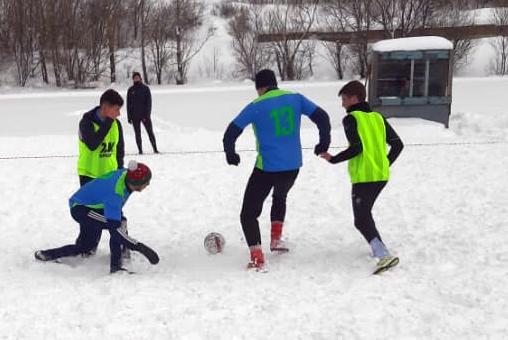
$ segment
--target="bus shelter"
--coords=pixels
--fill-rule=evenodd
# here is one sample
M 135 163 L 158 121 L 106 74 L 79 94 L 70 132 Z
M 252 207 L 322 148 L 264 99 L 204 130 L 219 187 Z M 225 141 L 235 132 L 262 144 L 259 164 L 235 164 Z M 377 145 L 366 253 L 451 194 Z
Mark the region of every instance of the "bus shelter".
M 429 36 L 383 40 L 373 44 L 368 90 L 368 99 L 373 110 L 381 113 L 386 117 L 415 117 L 442 123 L 448 128 L 451 110 L 452 94 L 452 55 L 453 44 L 448 40 L 441 37 Z

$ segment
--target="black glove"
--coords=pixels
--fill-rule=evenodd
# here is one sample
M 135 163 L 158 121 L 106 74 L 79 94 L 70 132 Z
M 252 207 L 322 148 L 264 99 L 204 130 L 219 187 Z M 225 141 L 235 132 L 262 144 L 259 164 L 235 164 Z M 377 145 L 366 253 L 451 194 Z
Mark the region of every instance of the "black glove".
M 157 253 L 152 249 L 144 244 L 140 242 L 138 242 L 135 246 L 135 250 L 139 252 L 145 256 L 149 261 L 150 263 L 154 265 L 158 263 L 159 261 L 159 257 Z
M 328 146 L 322 143 L 320 143 L 315 146 L 314 151 L 315 155 L 320 155 L 320 154 L 328 151 Z
M 236 153 L 227 153 L 226 156 L 227 163 L 230 165 L 233 165 L 238 166 L 238 165 L 240 162 L 240 156 Z

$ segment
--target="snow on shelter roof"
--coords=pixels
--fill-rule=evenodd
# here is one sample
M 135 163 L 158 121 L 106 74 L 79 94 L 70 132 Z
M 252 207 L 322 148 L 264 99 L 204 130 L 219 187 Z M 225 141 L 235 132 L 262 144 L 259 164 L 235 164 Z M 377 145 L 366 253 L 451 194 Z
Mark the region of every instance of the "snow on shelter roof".
M 378 42 L 373 45 L 373 50 L 377 52 L 404 51 L 431 50 L 448 50 L 453 49 L 453 44 L 448 40 L 442 37 L 434 36 L 424 36 L 420 37 L 413 37 L 393 39 L 383 40 Z

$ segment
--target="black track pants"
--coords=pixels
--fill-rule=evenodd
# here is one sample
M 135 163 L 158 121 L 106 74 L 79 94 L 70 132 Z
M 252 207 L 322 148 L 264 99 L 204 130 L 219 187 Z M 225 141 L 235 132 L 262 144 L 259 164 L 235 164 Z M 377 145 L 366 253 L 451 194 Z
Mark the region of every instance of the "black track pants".
M 380 193 L 388 182 L 371 182 L 369 183 L 357 183 L 352 185 L 352 202 L 354 218 L 354 224 L 366 240 L 368 242 L 377 237 L 380 241 L 381 238 L 374 222 L 372 214 L 372 209 L 375 202 Z
M 286 201 L 287 195 L 294 184 L 298 174 L 299 170 L 286 171 L 282 172 L 265 172 L 255 168 L 249 179 L 245 192 L 242 209 L 240 217 L 243 230 L 247 243 L 250 246 L 261 244 L 261 240 L 258 219 L 262 211 L 263 203 L 273 188 L 273 196 L 271 211 L 271 221 L 284 221 L 286 212 Z
M 148 135 L 154 152 L 157 152 L 157 149 L 155 136 L 153 131 L 153 127 L 151 119 L 148 117 L 149 118 L 139 119 L 133 119 L 132 122 L 135 134 L 136 143 L 138 148 L 139 153 L 143 152 L 142 144 L 141 131 L 141 124 L 142 122 Z

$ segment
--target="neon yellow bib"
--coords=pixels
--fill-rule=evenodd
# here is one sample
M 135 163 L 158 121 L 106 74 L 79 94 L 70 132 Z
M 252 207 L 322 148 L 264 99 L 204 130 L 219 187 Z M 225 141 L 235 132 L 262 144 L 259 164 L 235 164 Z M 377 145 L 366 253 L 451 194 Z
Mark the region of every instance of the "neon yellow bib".
M 117 121 L 115 120 L 112 124 L 110 129 L 101 144 L 94 151 L 90 150 L 84 142 L 80 138 L 79 145 L 78 174 L 81 176 L 85 176 L 95 178 L 99 177 L 118 168 L 117 155 L 117 148 L 119 140 L 119 130 Z M 99 125 L 94 122 L 93 125 L 95 133 L 100 129 Z
M 358 133 L 362 143 L 363 150 L 360 154 L 349 160 L 348 167 L 349 172 L 352 183 L 360 183 L 384 181 L 388 181 L 389 177 L 389 161 L 387 157 L 386 134 L 385 126 L 383 118 L 378 112 L 370 112 L 354 111 L 349 114 L 354 116 L 356 120 Z

